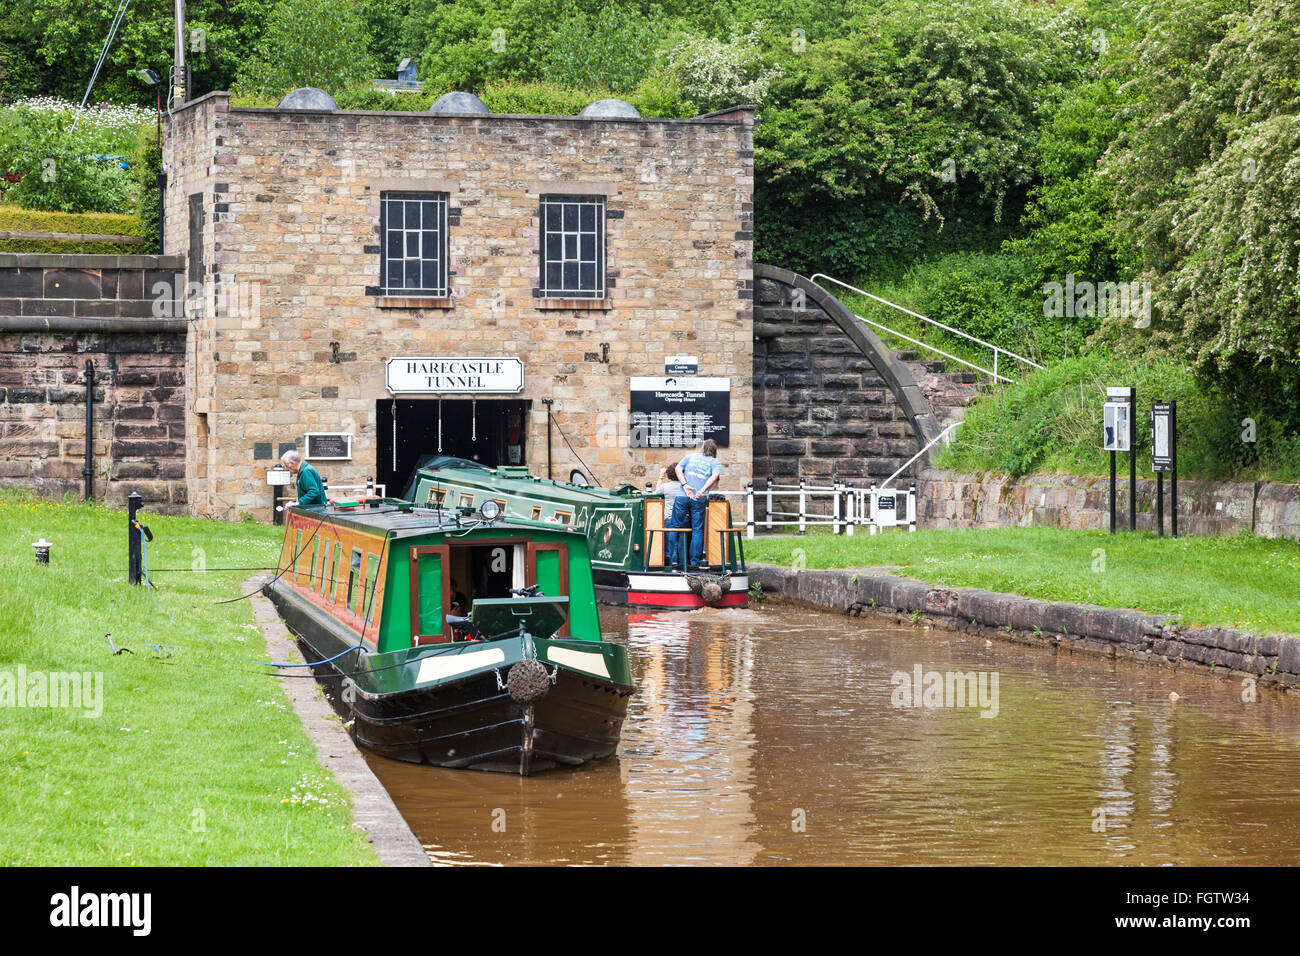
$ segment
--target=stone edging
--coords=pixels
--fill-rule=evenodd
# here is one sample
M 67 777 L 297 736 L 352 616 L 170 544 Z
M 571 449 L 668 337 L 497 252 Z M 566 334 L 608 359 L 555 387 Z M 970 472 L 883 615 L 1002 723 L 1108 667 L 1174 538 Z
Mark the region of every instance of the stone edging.
M 1300 638 L 1274 634 L 1264 636 L 1223 628 L 1185 628 L 1175 618 L 1152 616 L 1139 611 L 1110 609 L 1089 605 L 1052 602 L 968 588 L 946 588 L 894 575 L 884 568 L 811 570 L 749 564 L 749 583 L 761 585 L 763 592 L 787 600 L 857 616 L 870 613 L 899 614 L 919 613 L 925 618 L 948 627 L 1041 646 L 1068 646 L 1115 657 L 1176 666 L 1194 666 L 1205 672 L 1234 679 L 1252 678 L 1262 685 L 1290 691 L 1300 689 Z
M 381 863 L 388 866 L 431 866 L 429 858 L 388 794 L 368 766 L 327 702 L 317 692 L 318 682 L 295 677 L 280 680 L 306 733 L 316 747 L 318 760 L 353 797 L 352 813 L 355 823 L 366 835 Z M 251 599 L 256 622 L 266 636 L 268 652 L 272 659 L 284 661 L 304 660 L 297 646 L 271 602 L 260 593 Z M 260 585 L 266 579 L 256 578 L 245 584 Z

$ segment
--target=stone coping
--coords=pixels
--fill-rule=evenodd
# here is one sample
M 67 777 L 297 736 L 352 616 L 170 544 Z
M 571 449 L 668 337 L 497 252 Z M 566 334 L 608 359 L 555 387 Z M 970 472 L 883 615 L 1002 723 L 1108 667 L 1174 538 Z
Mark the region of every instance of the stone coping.
M 24 253 L 0 252 L 0 268 L 32 268 L 109 269 L 130 270 L 134 269 L 184 271 L 186 261 L 184 256 L 172 254 L 126 254 Z
M 1035 645 L 1075 647 L 1109 656 L 1175 666 L 1193 666 L 1207 673 L 1236 680 L 1251 679 L 1259 684 L 1293 692 L 1300 690 L 1300 638 L 1277 634 L 1261 635 L 1220 627 L 1188 628 L 1172 616 L 1153 616 L 1140 611 L 1041 600 L 977 589 L 938 586 L 891 574 L 889 568 L 808 570 L 749 564 L 749 581 L 781 599 L 856 616 L 872 613 L 915 614 L 948 627 Z
M 387 866 L 431 866 L 431 861 L 384 788 L 368 766 L 349 735 L 320 691 L 317 680 L 286 676 L 280 680 L 306 732 L 316 748 L 318 760 L 353 797 L 352 815 L 356 826 L 365 833 L 381 863 Z M 263 594 L 258 593 L 251 600 L 256 622 L 266 636 L 268 653 L 274 661 L 303 661 L 302 655 L 275 608 Z M 251 587 L 261 586 L 268 578 L 262 575 L 244 583 Z M 304 662 L 302 671 L 293 670 L 293 674 L 309 673 Z

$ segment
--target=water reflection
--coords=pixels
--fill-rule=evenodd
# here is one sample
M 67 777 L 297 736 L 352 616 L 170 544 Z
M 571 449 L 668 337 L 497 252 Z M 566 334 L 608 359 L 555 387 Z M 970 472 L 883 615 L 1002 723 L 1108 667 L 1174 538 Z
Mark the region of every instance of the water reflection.
M 952 632 L 894 627 L 786 608 L 643 615 L 602 609 L 605 633 L 628 643 L 638 682 L 617 759 L 526 779 L 417 767 L 368 758 L 435 861 L 460 864 L 573 863 L 577 864 L 986 863 L 1103 864 L 1294 863 L 1300 852 L 1300 702 L 1271 692 L 1244 703 L 1237 685 L 1193 674 L 970 638 Z M 977 707 L 898 707 L 893 676 L 919 666 L 926 673 L 999 674 L 997 717 L 983 719 Z

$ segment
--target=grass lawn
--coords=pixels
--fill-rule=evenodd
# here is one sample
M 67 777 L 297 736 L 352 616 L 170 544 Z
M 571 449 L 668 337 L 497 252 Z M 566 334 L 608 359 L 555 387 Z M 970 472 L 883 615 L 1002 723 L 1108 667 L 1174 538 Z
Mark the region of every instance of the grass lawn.
M 836 536 L 820 529 L 801 538 L 795 535 L 767 535 L 745 543 L 746 558 L 755 562 L 822 568 L 897 566 L 897 574 L 937 585 L 980 588 L 1041 599 L 1135 609 L 1154 614 L 1178 614 L 1187 625 L 1215 625 L 1300 636 L 1300 542 L 1243 536 L 1159 538 L 1153 532 L 1117 533 L 1019 527 L 981 530 L 926 530 L 875 535 Z
M 350 797 L 315 760 L 315 751 L 276 680 L 245 661 L 265 659 L 265 643 L 246 601 L 217 606 L 216 601 L 236 596 L 253 572 L 157 573 L 155 593 L 126 584 L 126 516 L 101 507 L 51 501 L 15 491 L 0 491 L 0 574 L 0 683 L 11 673 L 9 698 L 0 693 L 0 865 L 222 865 L 374 864 L 374 855 L 363 835 L 351 827 Z M 146 553 L 153 568 L 274 566 L 278 556 L 280 528 L 141 513 L 156 537 Z M 57 671 L 87 673 L 102 681 L 99 717 L 84 697 L 80 707 L 16 706 L 12 689 L 21 666 L 28 676 L 27 700 L 32 702 L 33 680 Z M 31 543 L 43 536 L 54 543 L 50 567 L 36 566 Z M 105 633 L 134 654 L 111 655 Z M 177 645 L 166 658 L 145 643 Z

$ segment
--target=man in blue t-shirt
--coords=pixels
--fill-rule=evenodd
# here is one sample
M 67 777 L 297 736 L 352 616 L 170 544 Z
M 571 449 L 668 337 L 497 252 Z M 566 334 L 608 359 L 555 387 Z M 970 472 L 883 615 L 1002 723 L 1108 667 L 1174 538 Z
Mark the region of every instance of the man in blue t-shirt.
M 721 467 L 716 458 L 717 448 L 716 442 L 711 439 L 704 442 L 700 452 L 688 455 L 679 463 L 677 471 L 682 481 L 682 494 L 675 499 L 672 515 L 672 527 L 680 528 L 685 526 L 688 514 L 692 531 L 690 549 L 690 568 L 698 568 L 703 566 L 705 544 L 705 529 L 709 491 L 717 485 L 720 479 Z

